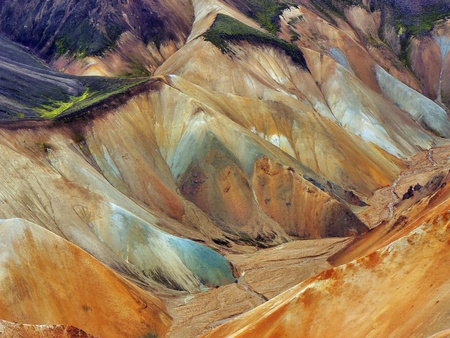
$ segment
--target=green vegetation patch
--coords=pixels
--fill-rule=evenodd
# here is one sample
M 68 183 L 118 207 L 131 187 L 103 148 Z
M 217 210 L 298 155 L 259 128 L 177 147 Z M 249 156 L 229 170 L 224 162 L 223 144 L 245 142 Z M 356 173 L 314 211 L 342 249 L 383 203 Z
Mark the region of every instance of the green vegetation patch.
M 428 9 L 417 12 L 408 12 L 407 10 L 400 8 L 394 8 L 395 22 L 395 28 L 400 39 L 401 51 L 400 49 L 399 60 L 407 67 L 411 69 L 409 53 L 410 40 L 415 36 L 429 35 L 437 23 L 443 20 L 450 18 L 450 5 L 446 4 L 437 4 L 433 5 L 431 4 L 426 8 Z
M 48 104 L 43 105 L 36 109 L 41 115 L 41 117 L 46 118 L 53 118 L 59 115 L 63 112 L 67 110 L 75 104 L 84 100 L 89 96 L 89 90 L 86 90 L 81 96 L 75 97 L 70 95 L 70 100 L 66 102 L 64 101 L 54 101 Z
M 229 42 L 247 41 L 256 45 L 264 44 L 269 45 L 282 50 L 291 57 L 294 62 L 302 68 L 309 71 L 303 54 L 299 48 L 293 44 L 285 41 L 273 35 L 259 31 L 244 24 L 237 20 L 223 14 L 219 14 L 210 29 L 203 35 L 206 40 L 212 43 L 225 54 L 233 54 Z
M 396 27 L 399 36 L 406 32 L 409 35 L 422 35 L 427 33 L 431 31 L 434 27 L 437 22 L 443 19 L 450 18 L 450 13 L 442 10 L 440 8 L 436 9 L 431 8 L 429 12 L 417 14 L 412 16 L 406 17 L 401 16 L 397 18 L 396 23 Z
M 243 0 L 250 10 L 247 14 L 256 21 L 260 24 L 268 31 L 273 34 L 276 34 L 279 29 L 279 18 L 283 11 L 289 7 L 294 4 L 289 1 L 260 0 Z
M 71 95 L 69 101 L 51 101 L 48 103 L 35 108 L 42 118 L 53 119 L 57 117 L 75 113 L 91 106 L 105 101 L 113 96 L 126 92 L 127 90 L 148 80 L 147 78 L 133 79 L 104 78 L 100 77 L 87 77 L 83 79 L 86 90 L 82 95 L 75 97 Z
M 77 25 L 72 27 L 68 25 L 63 26 L 60 32 L 58 32 L 56 41 L 53 47 L 56 51 L 56 55 L 62 55 L 67 53 L 78 58 L 94 55 L 100 55 L 109 48 L 112 48 L 123 30 L 121 28 L 114 26 L 108 29 L 108 37 L 89 23 L 88 19 L 84 18 L 77 22 Z
M 4 34 L 13 40 L 31 48 L 41 57 L 48 60 L 60 55 L 67 55 L 80 58 L 95 55 L 101 55 L 114 47 L 121 34 L 126 31 L 131 31 L 146 44 L 153 40 L 157 46 L 164 41 L 174 38 L 175 31 L 171 31 L 169 25 L 164 21 L 158 5 L 151 1 L 97 0 L 74 1 L 68 0 L 51 1 L 35 0 L 20 1 L 16 0 L 0 1 L 0 32 Z
M 14 43 L 4 36 L 0 36 L 0 58 L 4 61 L 0 65 L 0 95 L 6 99 L 0 101 L 0 120 L 41 119 L 57 119 L 62 116 L 79 112 L 91 106 L 104 102 L 112 97 L 126 92 L 131 88 L 147 81 L 149 77 L 133 78 L 113 78 L 82 76 L 74 76 L 51 70 L 41 61 L 32 56 L 26 49 Z

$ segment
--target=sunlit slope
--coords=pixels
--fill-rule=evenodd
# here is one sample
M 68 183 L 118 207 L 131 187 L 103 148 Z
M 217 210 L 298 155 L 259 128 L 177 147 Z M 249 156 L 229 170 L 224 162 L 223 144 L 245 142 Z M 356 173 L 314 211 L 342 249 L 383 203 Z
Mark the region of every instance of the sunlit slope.
M 355 4 L 355 6 L 347 5 L 344 11 L 339 12 L 327 11 L 328 15 L 318 9 L 313 5 L 308 4 L 295 7 L 291 7 L 283 12 L 279 23 L 281 30 L 280 34 L 285 40 L 290 40 L 297 45 L 310 49 L 332 58 L 346 68 L 374 91 L 380 92 L 373 70 L 373 65 L 378 64 L 389 71 L 389 73 L 416 90 L 421 89 L 418 81 L 405 65 L 398 61 L 398 57 L 390 46 L 383 42 L 379 34 L 382 24 L 381 12 L 376 10 L 372 12 L 368 11 L 367 7 Z
M 135 97 L 126 104 L 88 125 L 83 133 L 85 138 L 84 145 L 110 182 L 125 194 L 136 197 L 149 206 L 155 206 L 172 217 L 196 228 L 210 238 L 224 236 L 213 232 L 211 223 L 200 219 L 193 223 L 193 206 L 184 199 L 189 200 L 202 210 L 227 234 L 229 240 L 258 240 L 262 246 L 289 240 L 286 231 L 293 236 L 321 236 L 344 234 L 355 226 L 354 231 L 361 231 L 360 223 L 346 207 L 333 198 L 332 188 L 344 201 L 347 195 L 341 187 L 324 179 L 275 146 L 229 119 L 223 110 L 219 112 L 171 85 L 172 79 L 153 81 L 150 91 Z M 263 193 L 260 180 L 269 174 L 259 169 L 265 167 L 264 161 L 280 168 L 280 179 L 288 180 L 271 192 Z M 303 201 L 322 201 L 314 212 L 297 220 L 296 214 L 301 213 Z M 348 218 L 349 223 L 335 221 L 327 216 L 329 210 Z M 187 92 L 195 92 L 199 88 L 182 80 Z M 280 214 L 288 212 L 289 220 L 271 215 L 270 210 L 279 210 L 274 213 Z M 292 200 L 284 200 L 283 192 L 291 194 Z M 318 229 L 305 232 L 303 228 L 307 225 Z M 115 129 L 109 127 L 113 125 L 121 127 Z M 272 199 L 272 207 L 266 204 Z M 262 195 L 274 193 L 272 197 Z M 320 187 L 331 192 L 322 191 Z M 155 186 L 156 179 L 160 182 Z
M 450 220 L 447 210 L 435 216 L 405 237 L 374 253 L 345 265 L 326 271 L 304 282 L 262 305 L 206 334 L 205 337 L 275 337 L 295 337 L 302 336 L 315 337 L 394 336 L 430 335 L 448 328 L 448 308 L 450 301 L 448 294 L 448 270 L 444 268 L 450 260 L 448 247 L 449 235 L 448 227 Z
M 172 76 L 166 78 L 172 86 L 228 117 L 234 122 L 276 146 L 305 165 L 312 170 L 343 186 L 348 189 L 355 189 L 358 193 L 368 194 L 378 186 L 386 185 L 401 166 L 400 161 L 392 161 L 392 157 L 373 145 L 362 143 L 359 138 L 344 131 L 338 126 L 314 111 L 302 106 L 303 110 L 299 111 L 288 106 L 286 102 L 274 102 L 242 97 L 242 96 L 212 92 L 186 81 L 182 77 Z M 359 166 L 350 165 L 358 160 Z
M 433 142 L 425 135 L 421 134 L 420 129 L 411 119 L 442 136 L 448 135 L 450 123 L 445 110 L 416 91 L 408 89 L 401 81 L 421 92 L 418 82 L 407 68 L 394 60 L 399 57 L 379 42 L 377 46 L 369 39 L 372 33 L 376 34 L 381 24 L 375 13 L 370 13 L 361 7 L 351 7 L 347 13 L 349 23 L 340 20 L 337 26 L 321 18 L 304 7 L 292 8 L 285 11 L 281 22 L 281 37 L 293 43 L 280 44 L 278 38 L 251 28 L 251 24 L 228 12 L 236 21 L 210 8 L 210 16 L 218 15 L 204 36 L 232 59 L 234 70 L 225 62 L 215 63 L 213 67 L 200 69 L 197 64 L 208 65 L 208 60 L 217 60 L 216 54 L 211 54 L 210 46 L 201 47 L 207 50 L 190 62 L 186 59 L 194 53 L 201 53 L 197 44 L 191 49 L 186 45 L 182 56 L 172 58 L 157 70 L 158 74 L 175 73 L 205 88 L 250 97 L 274 100 L 273 93 L 269 98 L 267 87 L 262 95 L 261 84 L 268 86 L 297 98 L 309 101 L 309 105 L 325 116 L 338 121 L 345 128 L 397 156 L 408 156 L 417 151 L 416 145 L 427 148 Z M 307 78 L 307 74 L 302 74 L 300 79 L 287 70 L 285 60 L 276 62 L 273 56 L 263 52 L 269 47 L 284 51 L 295 62 L 296 56 L 290 55 L 294 44 L 304 47 L 303 52 L 309 56 L 307 61 L 315 82 Z M 408 140 L 409 131 L 403 131 L 401 125 L 412 126 L 416 140 Z M 199 73 L 204 73 L 209 69 L 228 76 L 199 75 L 200 79 L 193 77 Z M 340 67 L 336 67 L 328 58 L 333 59 L 347 70 L 349 74 L 341 74 Z M 388 71 L 392 76 L 384 76 L 383 69 Z M 255 52 L 256 48 L 260 52 L 258 57 Z M 255 75 L 259 77 L 249 82 Z M 427 106 L 418 105 L 421 101 Z M 294 55 L 301 55 L 300 50 Z M 317 70 L 317 63 L 322 68 Z M 377 36 L 375 41 L 381 41 Z
M 0 227 L 1 267 L 0 280 L 0 312 L 3 319 L 25 323 L 74 325 L 96 336 L 137 336 L 145 334 L 164 335 L 171 323 L 171 318 L 160 300 L 126 281 L 84 251 L 60 237 L 33 223 L 18 219 L 2 220 Z M 110 311 L 115 308 L 121 311 Z
M 372 89 L 380 93 L 380 88 L 375 78 L 374 66 L 378 65 L 396 79 L 448 109 L 448 71 L 448 49 L 449 23 L 448 19 L 450 7 L 443 1 L 417 1 L 411 5 L 397 1 L 364 2 L 360 1 L 347 2 L 343 1 L 327 2 L 317 1 L 312 3 L 307 1 L 298 1 L 298 6 L 285 7 L 279 18 L 279 35 L 286 40 L 333 58 Z
M 436 142 L 434 137 L 428 133 L 406 112 L 402 111 L 385 97 L 370 89 L 350 72 L 332 59 L 314 52 L 305 52 L 313 76 L 319 85 L 328 105 L 339 124 L 345 129 L 359 136 L 367 142 L 375 144 L 396 157 L 405 158 L 416 153 L 420 150 L 429 148 Z M 432 117 L 424 119 L 438 129 L 442 128 L 446 130 L 449 124 L 449 120 L 444 111 L 428 99 L 422 96 L 392 77 L 388 75 L 380 68 L 374 67 L 379 70 L 380 74 L 379 80 L 385 91 L 394 98 L 399 97 L 402 101 L 405 94 L 401 90 L 411 91 L 411 96 L 419 102 L 430 102 L 430 105 L 438 109 L 439 120 L 434 121 Z M 420 113 L 414 115 L 421 121 Z M 390 80 L 394 81 L 391 86 L 386 82 Z M 396 96 L 395 90 L 401 93 Z
M 264 101 L 263 105 L 274 107 L 276 101 L 282 111 L 293 111 L 294 116 L 322 115 L 314 125 L 326 124 L 326 130 L 333 129 L 333 134 L 348 140 L 330 145 L 330 150 L 337 157 L 341 157 L 340 165 L 345 166 L 343 158 L 349 159 L 357 151 L 342 149 L 342 144 L 362 143 L 354 140 L 362 139 L 367 144 L 360 146 L 366 148 L 362 153 L 378 162 L 392 162 L 392 158 L 382 160 L 388 156 L 379 149 L 380 148 L 393 155 L 403 158 L 435 143 L 434 137 L 417 124 L 411 117 L 382 96 L 369 88 L 361 81 L 330 58 L 324 58 L 310 50 L 305 50 L 305 55 L 310 71 L 303 69 L 283 50 L 267 43 L 258 44 L 246 41 L 245 37 L 238 41 L 226 42 L 230 52 L 223 53 L 201 37 L 185 45 L 180 52 L 173 55 L 156 73 L 161 74 L 173 74 L 200 87 L 205 91 L 218 93 L 221 100 L 237 96 L 246 98 L 251 102 Z M 318 150 L 311 154 L 307 147 L 304 155 L 304 140 L 299 143 L 300 135 L 291 137 L 286 130 L 267 135 L 253 118 L 252 125 L 246 120 L 246 127 L 274 143 L 290 155 L 295 157 L 311 168 L 340 184 L 355 188 L 359 184 L 339 177 L 321 157 Z M 273 119 L 280 129 L 282 122 L 277 119 L 279 115 L 269 117 L 273 110 L 261 117 L 269 121 Z M 358 191 L 367 194 L 368 188 Z M 248 121 L 247 110 L 242 110 Z M 387 176 L 392 170 L 383 170 Z M 311 126 L 310 131 L 316 132 L 315 127 Z M 388 182 L 384 180 L 378 187 Z M 326 118 L 330 121 L 322 122 Z
M 135 202 L 112 186 L 98 170 L 98 166 L 82 151 L 89 151 L 72 140 L 73 134 L 66 129 L 61 130 L 41 128 L 36 129 L 2 130 L 2 142 L 1 146 L 3 159 L 2 175 L 8 178 L 3 181 L 1 192 L 2 201 L 1 218 L 9 218 L 20 217 L 44 226 L 49 230 L 79 246 L 107 265 L 137 281 L 157 289 L 164 289 L 163 285 L 172 289 L 194 291 L 203 286 L 213 286 L 229 283 L 234 279 L 227 261 L 214 251 L 194 242 L 168 235 L 158 228 L 176 229 L 186 237 L 197 238 L 200 234 L 182 226 L 179 222 L 170 218 L 157 210 L 151 211 Z M 206 271 L 199 270 L 186 256 L 205 264 L 210 268 Z M 159 246 L 165 247 L 165 251 L 155 250 Z M 174 259 L 168 260 L 163 259 L 170 255 Z

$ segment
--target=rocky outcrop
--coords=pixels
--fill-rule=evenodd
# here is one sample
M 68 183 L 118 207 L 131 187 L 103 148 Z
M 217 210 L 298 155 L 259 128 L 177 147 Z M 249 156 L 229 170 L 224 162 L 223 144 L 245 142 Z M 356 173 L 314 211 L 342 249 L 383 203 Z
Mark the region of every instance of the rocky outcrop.
M 0 337 L 5 338 L 21 337 L 38 338 L 73 338 L 77 337 L 84 338 L 93 338 L 95 337 L 89 334 L 84 331 L 72 326 L 58 325 L 42 325 L 22 324 L 16 323 L 0 320 Z

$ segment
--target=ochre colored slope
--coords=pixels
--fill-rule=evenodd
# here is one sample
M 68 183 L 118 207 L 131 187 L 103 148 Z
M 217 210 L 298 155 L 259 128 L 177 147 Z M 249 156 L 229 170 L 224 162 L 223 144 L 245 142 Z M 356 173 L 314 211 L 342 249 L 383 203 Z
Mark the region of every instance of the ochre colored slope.
M 324 236 L 350 233 L 363 231 L 360 223 L 345 206 L 333 199 L 335 194 L 347 200 L 345 189 L 327 180 L 289 156 L 273 143 L 265 141 L 258 135 L 234 122 L 229 116 L 242 120 L 244 115 L 237 112 L 240 106 L 248 108 L 249 100 L 235 98 L 220 105 L 218 100 L 212 100 L 213 94 L 185 81 L 165 77 L 155 79 L 149 83 L 149 90 L 133 97 L 126 103 L 103 114 L 90 123 L 75 122 L 72 126 L 77 129 L 81 141 L 78 145 L 81 151 L 103 174 L 114 187 L 132 199 L 138 200 L 158 213 L 163 213 L 173 218 L 162 223 L 165 228 L 169 227 L 174 232 L 187 237 L 187 232 L 178 228 L 173 220 L 180 222 L 208 238 L 221 238 L 225 241 L 241 239 L 241 232 L 255 239 L 259 236 L 262 241 L 268 244 L 288 240 L 287 231 L 294 236 Z M 281 215 L 290 201 L 281 202 L 281 191 L 290 191 L 297 200 L 292 208 L 292 216 L 289 220 L 277 218 L 262 207 L 262 194 L 253 194 L 259 183 L 254 178 L 259 175 L 259 162 L 265 157 L 282 166 L 285 173 L 294 177 L 305 186 L 311 187 L 316 193 L 309 195 L 289 184 L 276 193 Z M 292 226 L 302 195 L 311 201 L 318 199 L 322 201 L 315 212 L 301 219 L 302 226 Z M 374 176 L 379 173 L 383 182 L 388 185 L 389 179 L 382 175 L 380 166 L 372 156 L 368 161 L 374 164 Z M 335 221 L 327 215 L 330 210 L 349 219 L 348 224 Z M 306 224 L 317 224 L 319 230 L 306 232 L 301 229 Z M 393 171 L 398 170 L 396 166 L 391 166 L 387 159 L 382 163 Z M 227 240 L 217 226 L 229 234 Z M 73 177 L 73 173 L 64 166 L 68 176 Z M 255 102 L 265 109 L 270 109 L 261 102 Z M 192 233 L 192 238 L 201 238 L 199 234 Z M 205 212 L 211 219 L 202 215 L 199 209 Z M 279 106 L 280 114 L 284 106 Z
M 450 233 L 450 215 L 447 210 L 438 214 L 405 237 L 378 251 L 348 264 L 326 271 L 306 281 L 264 304 L 208 333 L 204 337 L 342 337 L 413 336 L 426 336 L 448 328 L 448 308 L 450 304 L 448 272 Z
M 339 129 L 344 129 L 337 137 L 347 138 L 345 132 L 358 137 L 353 140 L 331 142 L 329 146 L 340 166 L 345 166 L 345 162 L 355 155 L 355 149 L 344 149 L 338 145 L 360 143 L 357 139 L 363 139 L 369 148 L 371 143 L 397 157 L 405 158 L 417 152 L 422 148 L 429 148 L 437 141 L 421 127 L 406 113 L 397 108 L 394 104 L 372 89 L 332 59 L 310 50 L 304 50 L 311 73 L 302 70 L 283 52 L 267 45 L 256 45 L 243 41 L 229 45 L 232 51 L 225 55 L 221 51 L 199 37 L 186 45 L 157 70 L 158 75 L 173 74 L 211 92 L 241 97 L 268 102 L 274 101 L 280 104 L 280 110 L 287 111 L 281 105 L 287 106 L 301 116 L 293 118 L 300 127 L 306 113 L 319 114 L 337 124 Z M 321 156 L 318 150 L 303 152 L 307 137 L 305 128 L 291 138 L 289 128 L 283 128 L 278 115 L 269 114 L 264 120 L 269 121 L 274 118 L 278 126 L 264 126 L 255 118 L 245 121 L 246 127 L 265 138 L 272 141 L 289 154 L 305 162 L 305 164 L 341 184 L 343 180 Z M 313 121 L 308 133 L 320 131 L 322 121 Z M 365 149 L 362 153 L 372 153 L 375 158 L 385 157 L 374 150 Z M 326 144 L 328 137 L 316 137 Z M 330 129 L 328 122 L 323 122 L 325 128 Z M 346 168 L 343 172 L 350 172 L 352 168 Z M 220 98 L 223 102 L 227 98 L 221 95 Z M 233 117 L 240 122 L 244 119 Z M 372 169 L 360 171 L 368 173 Z M 206 94 L 197 92 L 197 96 Z M 266 130 L 274 134 L 265 134 Z M 272 103 L 270 110 L 275 110 Z M 369 180 L 360 179 L 361 183 Z
M 267 161 L 279 166 L 286 175 L 286 185 L 281 185 L 278 189 L 291 193 L 296 202 L 285 200 L 283 206 L 272 204 L 271 208 L 285 212 L 286 204 L 293 203 L 292 210 L 293 215 L 299 207 L 302 189 L 295 190 L 294 185 L 288 182 L 290 175 L 305 186 L 309 186 L 317 193 L 304 198 L 312 200 L 320 199 L 331 204 L 330 195 L 325 194 L 307 180 L 321 182 L 326 187 L 326 181 L 282 151 L 275 145 L 262 139 L 250 130 L 246 130 L 228 118 L 232 114 L 237 114 L 238 104 L 247 104 L 247 100 L 235 100 L 228 105 L 235 108 L 226 109 L 226 97 L 221 107 L 215 99 L 208 105 L 208 92 L 199 92 L 199 88 L 186 82 L 171 77 L 168 84 L 172 83 L 197 96 L 194 98 L 184 92 L 177 91 L 172 86 L 162 85 L 158 90 L 151 93 L 150 97 L 157 141 L 175 179 L 185 197 L 193 202 L 220 224 L 227 226 L 246 224 L 253 227 L 257 224 L 262 227 L 264 222 L 268 223 L 260 207 L 286 231 L 295 220 L 280 219 L 270 215 L 263 205 L 265 198 L 257 190 L 260 184 L 258 176 L 265 175 L 260 171 L 261 163 Z M 330 222 L 322 218 L 325 209 L 320 205 L 317 214 L 310 213 L 311 218 L 318 228 L 331 226 Z M 293 235 L 310 237 L 306 232 L 293 226 L 288 233 Z M 334 232 L 321 229 L 314 236 L 323 236 Z M 271 232 L 267 230 L 259 234 L 263 239 L 270 240 L 264 233 Z M 349 226 L 357 223 L 349 214 Z M 338 214 L 347 212 L 336 204 Z M 196 98 L 204 95 L 206 104 Z M 257 229 L 248 232 L 258 236 Z M 234 115 L 238 119 L 243 119 L 244 115 Z M 309 216 L 300 222 L 308 223 Z M 182 103 L 183 110 L 176 108 Z M 195 149 L 190 148 L 192 144 L 196 144 Z M 341 189 L 342 199 L 346 197 Z M 282 195 L 281 190 L 274 195 Z
M 4 164 L 1 168 L 2 175 L 8 178 L 3 181 L 0 195 L 3 205 L 0 211 L 1 218 L 9 218 L 18 217 L 32 221 L 63 237 L 85 250 L 110 267 L 145 285 L 161 291 L 165 289 L 162 284 L 172 288 L 176 285 L 194 292 L 200 288 L 200 279 L 211 286 L 233 281 L 231 271 L 225 259 L 212 250 L 192 241 L 171 236 L 160 229 L 161 228 L 195 239 L 204 238 L 200 232 L 191 227 L 184 226 L 152 206 L 140 205 L 138 196 L 126 195 L 118 190 L 106 179 L 120 174 L 113 161 L 114 153 L 106 151 L 107 142 L 101 149 L 98 159 L 99 164 L 107 163 L 109 167 L 103 166 L 103 172 L 96 163 L 85 141 L 74 142 L 72 132 L 66 128 L 34 128 L 13 130 L 2 129 L 1 154 Z M 207 267 L 211 258 L 217 257 L 218 270 L 200 271 L 183 257 L 198 257 L 201 252 Z M 211 223 L 199 210 L 197 221 L 207 220 L 202 224 L 206 228 Z M 217 279 L 210 274 L 223 269 L 227 277 Z M 137 150 L 138 143 L 128 145 Z M 166 250 L 158 250 L 162 246 Z M 173 259 L 163 259 L 169 256 Z
M 378 35 L 382 24 L 381 11 L 370 12 L 362 6 L 349 6 L 344 12 L 346 21 L 331 11 L 327 16 L 311 11 L 314 7 L 301 5 L 297 7 L 291 7 L 284 12 L 280 21 L 281 33 L 284 39 L 291 40 L 298 45 L 331 57 L 344 66 L 361 80 L 370 88 L 376 92 L 380 91 L 372 69 L 375 64 L 379 64 L 391 74 L 410 87 L 420 91 L 420 85 L 412 73 L 400 62 L 396 62 L 397 56 L 393 50 Z
M 450 136 L 448 109 L 450 86 L 450 45 L 448 20 L 441 20 L 430 33 L 407 40 L 385 11 L 376 9 L 380 2 L 363 1 L 357 6 L 334 0 L 297 1 L 298 7 L 257 0 L 28 1 L 26 6 L 13 0 L 0 7 L 0 56 L 0 114 L 3 119 L 0 132 L 0 318 L 23 324 L 0 323 L 0 337 L 4 334 L 121 337 L 159 336 L 190 337 L 206 333 L 211 337 L 323 337 L 444 335 L 449 326 L 449 287 L 450 161 L 443 137 Z M 129 79 L 72 76 L 56 73 L 8 38 L 21 42 L 56 68 L 70 74 L 133 77 Z M 263 14 L 280 27 L 271 34 L 258 24 L 264 17 L 250 9 L 256 2 L 266 4 Z M 30 121 L 45 105 L 48 112 L 59 116 Z
M 164 335 L 171 323 L 171 318 L 166 311 L 165 307 L 159 299 L 128 282 L 81 249 L 35 224 L 19 219 L 3 220 L 0 225 L 1 251 L 0 268 L 0 315 L 3 319 L 25 323 L 74 325 L 96 336 L 119 337 L 128 336 L 133 337 L 150 333 Z
M 352 189 L 364 195 L 370 195 L 372 191 L 389 183 L 403 166 L 401 162 L 373 145 L 360 142 L 360 138 L 345 132 L 342 128 L 320 114 L 300 102 L 294 103 L 287 97 L 283 101 L 275 102 L 221 93 L 213 92 L 187 81 L 181 77 L 172 75 L 164 78 L 170 85 L 187 95 L 231 119 L 232 121 L 273 144 L 315 172 L 341 185 L 347 189 Z M 358 161 L 358 166 L 351 165 Z
M 372 183 L 378 180 L 376 187 L 382 187 L 395 177 L 401 163 L 372 145 L 361 142 L 367 138 L 361 127 L 349 128 L 350 134 L 333 124 L 336 120 L 328 109 L 328 104 L 318 90 L 311 74 L 296 68 L 287 56 L 272 49 L 261 49 L 247 45 L 245 50 L 239 49 L 239 53 L 245 54 L 242 58 L 236 59 L 221 54 L 220 50 L 212 51 L 209 43 L 196 40 L 184 47 L 186 53 L 175 54 L 158 72 L 177 73 L 179 77 L 170 76 L 169 80 L 177 88 L 228 116 L 246 129 L 269 141 L 313 170 L 341 185 L 364 194 L 369 194 L 376 189 Z M 379 147 L 385 144 L 394 144 L 394 149 L 400 148 L 400 152 L 410 153 L 418 150 L 413 144 L 406 144 L 407 149 L 389 136 L 395 134 L 396 130 L 389 130 L 388 136 L 382 128 L 398 127 L 399 121 L 380 127 L 377 140 Z M 410 119 L 408 123 L 414 125 L 417 142 L 425 148 L 430 146 L 433 139 Z M 346 119 L 365 122 L 360 125 L 364 127 L 366 118 L 357 116 L 357 110 L 362 103 L 356 102 L 357 107 L 352 109 Z M 219 66 L 211 64 L 211 59 L 221 59 Z M 362 166 L 357 168 L 352 165 L 357 157 Z M 294 94 L 299 98 L 307 97 L 309 101 L 293 99 Z M 196 58 L 184 58 L 191 53 L 196 54 Z M 275 74 L 267 74 L 267 69 L 274 69 Z M 399 118 L 403 126 L 408 118 Z M 188 86 L 189 81 L 197 86 Z M 370 173 L 371 178 L 362 178 Z M 350 105 L 357 99 L 350 99 Z M 219 74 L 229 74 L 226 78 Z M 371 93 L 363 93 L 363 98 Z M 379 115 L 380 110 L 374 108 Z M 356 138 L 353 133 L 360 134 Z M 343 167 L 342 171 L 336 167 Z
M 436 101 L 441 104 L 446 105 L 448 110 L 450 102 L 450 83 L 449 79 L 450 69 L 450 21 L 449 19 L 438 22 L 430 34 L 415 37 L 411 42 L 409 61 L 414 72 L 421 81 L 421 84 L 424 89 L 426 95 L 431 99 Z
M 447 211 L 450 207 L 450 194 L 448 166 L 448 156 L 449 150 L 448 146 L 434 149 L 433 155 L 427 154 L 418 157 L 409 171 L 404 172 L 396 181 L 396 186 L 389 188 L 392 192 L 387 195 L 388 199 L 380 199 L 381 203 L 384 207 L 388 201 L 391 205 L 392 213 L 390 217 L 376 207 L 367 211 L 367 215 L 373 214 L 379 216 L 384 214 L 385 218 L 380 218 L 380 224 L 364 235 L 358 237 L 340 252 L 330 257 L 330 262 L 336 265 L 345 263 L 368 254 L 383 247 L 404 236 L 425 222 L 429 222 L 434 217 Z M 376 206 L 381 195 L 376 194 L 372 202 Z M 398 195 L 398 200 L 392 200 L 392 194 Z M 429 162 L 429 156 L 433 156 L 433 164 Z

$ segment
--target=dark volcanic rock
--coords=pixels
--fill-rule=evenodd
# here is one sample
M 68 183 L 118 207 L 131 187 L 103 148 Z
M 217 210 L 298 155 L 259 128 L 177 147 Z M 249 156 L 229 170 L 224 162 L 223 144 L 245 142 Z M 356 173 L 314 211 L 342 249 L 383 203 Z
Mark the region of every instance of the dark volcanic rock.
M 51 1 L 31 0 L 24 4 L 19 1 L 11 1 L 3 2 L 0 6 L 0 30 L 16 41 L 33 49 L 42 57 L 46 59 L 68 52 L 79 55 L 98 55 L 114 45 L 120 34 L 126 31 L 131 31 L 145 43 L 153 41 L 157 44 L 170 39 L 183 40 L 187 35 L 191 24 L 180 18 L 183 14 L 171 13 L 166 4 L 160 4 L 156 1 L 139 0 L 135 1 L 123 1 L 115 0 L 111 1 L 99 0 L 74 2 L 66 0 Z
M 410 186 L 407 192 L 403 195 L 402 200 L 405 200 L 411 198 L 413 195 L 414 197 L 414 191 L 412 186 Z
M 0 120 L 31 118 L 50 118 L 67 113 L 72 113 L 82 107 L 84 108 L 101 100 L 111 97 L 116 94 L 121 93 L 135 83 L 139 83 L 143 80 L 101 78 L 97 77 L 79 77 L 65 74 L 52 70 L 42 61 L 32 55 L 29 50 L 13 42 L 6 37 L 0 35 Z

